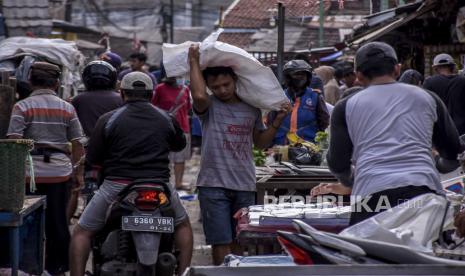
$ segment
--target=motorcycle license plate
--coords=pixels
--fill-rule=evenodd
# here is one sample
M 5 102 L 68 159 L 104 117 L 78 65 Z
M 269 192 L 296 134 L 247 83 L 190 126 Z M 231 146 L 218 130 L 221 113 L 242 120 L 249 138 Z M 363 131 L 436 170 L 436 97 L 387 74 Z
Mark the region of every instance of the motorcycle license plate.
M 143 232 L 149 232 L 170 233 L 174 233 L 174 219 L 170 217 L 164 217 L 142 216 L 122 216 L 122 230 L 128 231 Z

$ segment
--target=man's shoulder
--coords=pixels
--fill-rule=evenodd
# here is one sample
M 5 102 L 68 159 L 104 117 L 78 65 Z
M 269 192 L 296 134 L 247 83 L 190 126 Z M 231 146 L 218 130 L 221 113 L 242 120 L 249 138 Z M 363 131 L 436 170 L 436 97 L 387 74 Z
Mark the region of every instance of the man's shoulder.
M 107 99 L 121 101 L 122 103 L 122 99 L 121 94 L 113 90 L 104 90 L 106 91 L 87 92 L 85 96 L 84 94 L 83 97 L 90 98 L 94 98 L 98 97 Z
M 166 83 L 162 83 L 164 82 L 157 84 L 155 88 L 155 91 L 158 92 L 164 92 L 169 89 L 169 88 Z
M 319 83 L 317 84 L 322 83 L 323 83 L 323 82 L 322 78 L 315 74 L 314 75 L 313 73 L 311 82 L 312 84 Z
M 454 77 L 446 76 L 439 74 L 428 77 L 428 78 L 425 79 L 424 84 L 425 85 L 442 85 L 454 79 Z
M 130 69 L 126 69 L 122 71 L 118 74 L 118 79 L 120 79 L 120 80 L 127 74 L 133 71 L 131 70 L 133 69 L 128 68 Z
M 58 106 L 58 108 L 62 108 L 68 111 L 74 111 L 75 110 L 73 104 L 57 96 L 47 95 L 46 106 L 42 107 L 45 108 L 51 108 L 56 109 Z M 34 102 L 37 100 L 33 97 L 31 97 L 24 100 L 30 100 L 30 102 Z
M 120 113 L 124 111 L 125 107 L 126 106 L 122 106 L 120 107 L 105 113 L 99 117 L 99 120 L 107 120 L 113 115 L 118 112 Z
M 465 76 L 461 75 L 454 75 L 456 76 L 452 77 L 451 81 L 456 83 L 460 83 L 461 85 L 465 84 Z
M 311 87 L 307 87 L 307 88 L 304 93 L 303 95 L 307 97 L 316 96 L 321 95 L 319 90 L 315 89 Z
M 107 125 L 108 123 L 113 124 L 114 124 L 117 119 L 122 115 L 127 108 L 126 104 L 125 106 L 124 104 L 123 106 L 103 114 L 103 115 L 100 116 L 97 122 L 97 124 L 103 124 Z

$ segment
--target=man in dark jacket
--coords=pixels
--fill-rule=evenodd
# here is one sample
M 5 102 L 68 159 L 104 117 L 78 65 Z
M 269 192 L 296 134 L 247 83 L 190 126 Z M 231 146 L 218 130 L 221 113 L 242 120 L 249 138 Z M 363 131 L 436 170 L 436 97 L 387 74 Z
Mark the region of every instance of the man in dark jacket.
M 81 93 L 72 99 L 71 103 L 75 109 L 84 132 L 87 137 L 91 136 L 96 123 L 100 116 L 119 107 L 124 103 L 119 93 L 115 92 L 115 88 L 117 79 L 117 70 L 111 65 L 104 61 L 91 61 L 84 69 L 82 75 L 82 79 L 86 87 L 86 91 Z M 74 187 L 72 190 L 70 199 L 67 210 L 68 222 L 76 211 L 78 198 L 82 187 Z
M 121 89 L 126 104 L 122 107 L 104 115 L 98 120 L 89 143 L 86 160 L 86 165 L 93 168 L 101 167 L 104 181 L 87 206 L 74 230 L 70 252 L 71 275 L 83 275 L 90 250 L 91 240 L 95 234 L 105 226 L 105 217 L 107 209 L 126 185 L 136 179 L 158 179 L 168 182 L 170 176 L 168 155 L 170 151 L 181 151 L 186 145 L 186 140 L 183 132 L 174 118 L 170 117 L 166 112 L 153 106 L 150 102 L 153 92 L 153 82 L 147 75 L 141 72 L 133 72 L 126 75 L 121 82 Z M 186 211 L 181 204 L 177 193 L 172 190 L 171 203 L 174 210 L 175 238 L 175 245 L 181 250 L 178 258 L 180 275 L 189 266 L 192 252 L 192 231 Z
M 455 62 L 451 56 L 443 53 L 436 56 L 433 61 L 433 67 L 436 73 L 436 75 L 425 80 L 423 87 L 428 90 L 432 91 L 439 96 L 446 105 L 460 135 L 465 134 L 465 77 L 455 73 Z

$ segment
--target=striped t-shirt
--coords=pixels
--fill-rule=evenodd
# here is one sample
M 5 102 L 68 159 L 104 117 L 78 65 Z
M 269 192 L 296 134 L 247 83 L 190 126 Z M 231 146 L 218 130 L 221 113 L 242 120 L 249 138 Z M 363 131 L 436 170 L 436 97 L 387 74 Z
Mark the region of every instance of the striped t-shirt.
M 200 170 L 197 181 L 197 186 L 206 187 L 218 187 L 238 191 L 255 191 L 255 169 L 252 150 L 253 146 L 253 136 L 254 130 L 262 131 L 266 128 L 263 124 L 260 110 L 244 102 L 230 103 L 225 103 L 221 101 L 214 96 L 210 96 L 211 101 L 211 105 L 205 113 L 199 115 L 202 127 L 202 155 L 201 159 Z
M 50 163 L 42 163 L 39 156 L 34 156 L 35 173 L 37 177 L 43 177 L 46 182 L 54 182 L 53 177 L 59 176 L 61 181 L 72 172 L 71 162 L 68 156 L 70 152 L 69 147 L 69 142 L 83 137 L 82 129 L 74 108 L 72 105 L 59 98 L 52 90 L 43 89 L 35 91 L 27 98 L 15 104 L 12 113 L 8 132 L 7 136 L 18 135 L 25 139 L 33 139 L 35 147 L 50 148 L 61 150 L 64 154 L 59 153 L 53 154 Z

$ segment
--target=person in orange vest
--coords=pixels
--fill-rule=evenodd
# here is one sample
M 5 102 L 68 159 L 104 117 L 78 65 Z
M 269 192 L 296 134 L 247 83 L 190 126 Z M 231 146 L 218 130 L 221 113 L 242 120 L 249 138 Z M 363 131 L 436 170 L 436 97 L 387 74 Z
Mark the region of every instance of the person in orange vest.
M 288 144 L 287 137 L 287 132 L 295 133 L 305 140 L 313 142 L 317 131 L 323 131 L 329 126 L 329 113 L 322 95 L 316 92 L 309 87 L 312 77 L 312 67 L 306 62 L 302 60 L 292 60 L 284 65 L 284 77 L 286 86 L 285 93 L 290 100 L 293 106 L 292 111 L 283 121 L 280 127 L 270 124 L 270 127 L 277 128 L 277 133 L 273 141 L 273 145 L 284 145 Z M 277 112 L 271 112 L 268 117 L 268 122 L 273 122 Z

